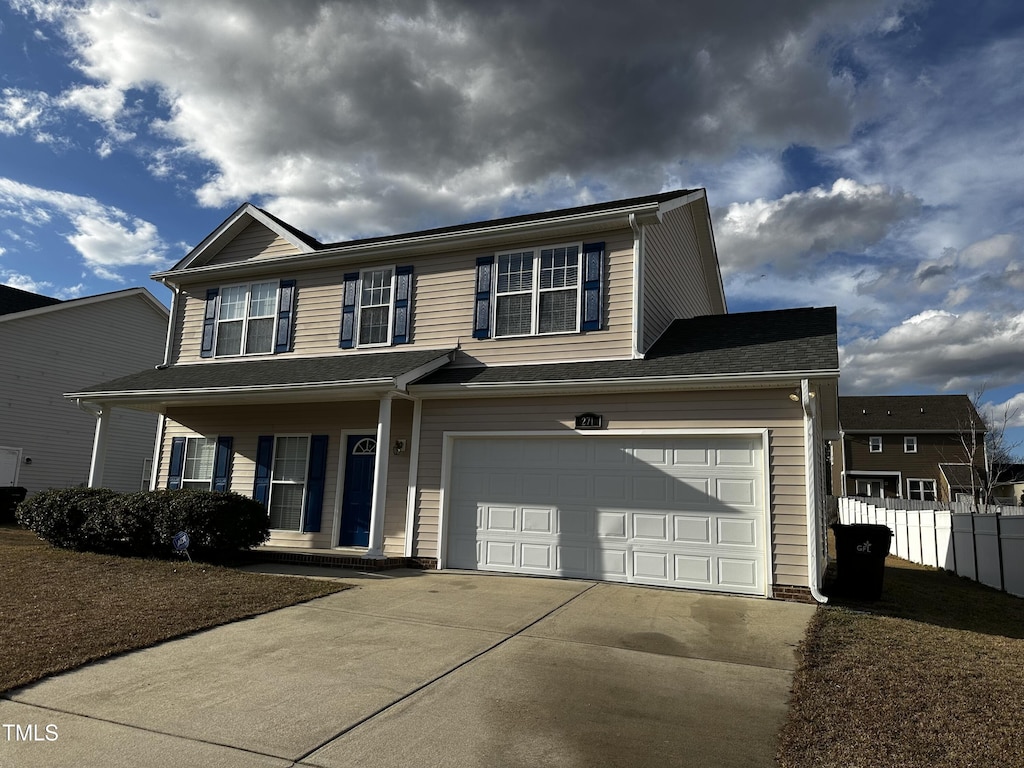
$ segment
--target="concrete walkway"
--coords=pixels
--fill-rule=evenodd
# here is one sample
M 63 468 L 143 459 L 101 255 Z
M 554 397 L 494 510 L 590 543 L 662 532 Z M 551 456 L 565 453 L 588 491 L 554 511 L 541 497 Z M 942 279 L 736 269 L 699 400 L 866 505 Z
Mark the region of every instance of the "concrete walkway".
M 601 583 L 468 574 L 404 571 L 369 576 L 342 571 L 354 589 L 128 654 L 48 679 L 0 698 L 0 724 L 35 727 L 33 741 L 18 740 L 12 728 L 0 728 L 0 768 L 242 766 L 573 766 L 774 766 L 775 738 L 786 711 L 796 650 L 814 606 Z

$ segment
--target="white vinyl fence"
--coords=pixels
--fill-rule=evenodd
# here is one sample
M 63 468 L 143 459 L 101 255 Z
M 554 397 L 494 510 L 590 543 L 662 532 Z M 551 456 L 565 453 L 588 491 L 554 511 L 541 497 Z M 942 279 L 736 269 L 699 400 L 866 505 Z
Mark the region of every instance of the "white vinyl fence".
M 894 533 L 889 554 L 917 563 L 945 569 L 1017 596 L 1024 597 L 1024 515 L 1020 507 L 1010 507 L 998 512 L 975 513 L 954 511 L 929 502 L 909 502 L 897 499 L 874 499 L 839 497 L 839 522 L 846 524 L 884 524 Z

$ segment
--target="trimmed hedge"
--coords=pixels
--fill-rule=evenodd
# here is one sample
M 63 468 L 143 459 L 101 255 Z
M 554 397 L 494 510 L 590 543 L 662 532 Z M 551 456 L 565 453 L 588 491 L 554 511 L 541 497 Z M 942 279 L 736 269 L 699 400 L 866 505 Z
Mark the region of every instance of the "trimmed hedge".
M 165 490 L 124 494 L 104 489 L 71 488 L 43 491 L 20 503 L 15 514 L 18 521 L 49 543 L 62 548 L 128 556 L 168 558 L 173 554 L 172 537 L 180 531 L 188 532 L 190 539 L 189 553 L 199 559 L 218 559 L 260 545 L 270 537 L 266 507 L 254 500 L 238 494 L 186 489 L 169 491 Z

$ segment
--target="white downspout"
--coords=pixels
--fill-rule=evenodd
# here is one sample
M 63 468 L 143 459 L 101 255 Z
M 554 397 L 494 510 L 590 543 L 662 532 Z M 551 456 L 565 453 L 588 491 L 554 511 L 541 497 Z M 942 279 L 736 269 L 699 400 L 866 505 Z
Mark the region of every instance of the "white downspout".
M 634 235 L 633 256 L 632 326 L 632 358 L 641 360 L 644 356 L 640 349 L 643 339 L 643 305 L 643 293 L 642 289 L 643 275 L 644 238 L 643 227 L 638 221 L 635 213 L 630 213 L 629 222 Z
M 166 280 L 160 280 L 161 283 L 172 290 L 172 295 L 170 311 L 168 322 L 168 327 L 165 344 L 165 353 L 163 363 L 159 367 L 164 368 L 169 366 L 171 357 L 172 343 L 178 308 L 178 301 L 181 288 L 177 285 L 169 286 Z
M 816 404 L 807 379 L 801 379 L 801 397 L 804 413 L 805 471 L 808 538 L 808 556 L 809 586 L 812 597 L 819 603 L 828 603 L 828 598 L 820 592 L 819 545 L 822 533 L 819 527 L 820 517 L 818 513 L 820 500 L 817 489 L 817 437 Z
M 406 529 L 405 556 L 411 558 L 414 552 L 413 541 L 415 530 L 415 520 L 417 505 L 419 447 L 421 435 L 422 411 L 422 400 L 418 397 L 414 402 L 412 430 L 410 442 L 410 461 L 408 481 L 406 519 Z

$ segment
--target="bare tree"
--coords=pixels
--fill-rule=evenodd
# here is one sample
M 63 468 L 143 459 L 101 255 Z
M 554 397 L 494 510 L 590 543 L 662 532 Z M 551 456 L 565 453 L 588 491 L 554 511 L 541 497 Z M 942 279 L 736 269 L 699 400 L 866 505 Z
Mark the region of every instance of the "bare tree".
M 1015 459 L 1015 454 L 1022 441 L 1011 442 L 1007 436 L 1007 430 L 1019 415 L 1019 408 L 1011 408 L 1007 402 L 999 412 L 981 403 L 985 390 L 984 384 L 976 390 L 970 399 L 973 407 L 964 415 L 958 419 L 958 437 L 969 464 L 978 468 L 979 472 L 970 471 L 972 497 L 975 512 L 981 505 L 994 503 L 994 491 L 1006 478 Z

